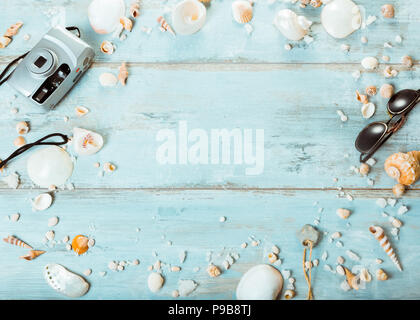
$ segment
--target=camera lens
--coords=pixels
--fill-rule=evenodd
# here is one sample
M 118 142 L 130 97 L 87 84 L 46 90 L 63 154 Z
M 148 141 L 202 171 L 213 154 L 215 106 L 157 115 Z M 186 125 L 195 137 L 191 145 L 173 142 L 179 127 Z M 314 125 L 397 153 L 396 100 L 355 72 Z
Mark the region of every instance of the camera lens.
M 34 63 L 35 66 L 39 68 L 42 68 L 45 63 L 48 60 L 46 59 L 42 56 L 39 56 L 39 57 Z

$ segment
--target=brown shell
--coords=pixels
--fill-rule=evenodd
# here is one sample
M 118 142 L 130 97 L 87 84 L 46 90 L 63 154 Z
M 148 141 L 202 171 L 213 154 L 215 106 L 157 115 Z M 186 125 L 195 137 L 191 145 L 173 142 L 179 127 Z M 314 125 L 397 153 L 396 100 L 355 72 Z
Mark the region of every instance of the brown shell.
M 41 250 L 30 250 L 28 254 L 20 257 L 22 259 L 28 260 L 32 260 L 45 253 L 45 251 Z
M 130 7 L 129 11 L 132 18 L 133 17 L 135 20 L 139 15 L 139 9 L 140 7 L 138 3 L 137 2 L 133 2 Z
M 420 175 L 420 166 L 419 162 L 420 158 L 420 151 L 413 151 L 406 153 L 396 153 L 387 158 L 385 162 L 384 167 L 386 172 L 390 177 L 395 179 L 399 183 L 405 185 L 410 185 L 414 183 L 419 179 Z
M 128 72 L 127 67 L 125 62 L 123 62 L 119 69 L 118 79 L 122 85 L 126 85 L 126 81 L 128 77 Z
M 34 249 L 32 247 L 21 240 L 13 236 L 11 236 L 9 235 L 8 237 L 3 239 L 5 242 L 14 245 L 19 246 L 30 249 Z

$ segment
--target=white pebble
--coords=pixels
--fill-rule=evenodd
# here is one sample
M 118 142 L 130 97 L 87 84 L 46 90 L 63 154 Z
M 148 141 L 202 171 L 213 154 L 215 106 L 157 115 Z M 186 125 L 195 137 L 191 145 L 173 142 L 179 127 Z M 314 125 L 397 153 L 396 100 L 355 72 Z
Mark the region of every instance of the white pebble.
M 45 234 L 45 236 L 47 239 L 49 241 L 53 240 L 55 236 L 55 232 L 51 230 L 49 231 Z
M 343 247 L 343 243 L 341 241 L 337 241 L 336 244 L 336 246 L 340 248 Z
M 404 213 L 408 212 L 408 207 L 407 207 L 403 205 L 401 206 L 400 206 L 398 210 L 398 214 L 401 215 L 406 214 Z
M 226 221 L 226 217 L 224 216 L 222 216 L 219 218 L 219 222 L 225 222 Z
M 358 261 L 360 260 L 360 258 L 357 254 L 350 250 L 348 250 L 347 249 L 346 254 L 349 258 L 353 260 Z
M 321 257 L 322 260 L 325 261 L 327 260 L 328 256 L 328 252 L 326 251 L 324 251 Z
M 117 270 L 118 264 L 114 261 L 112 261 L 108 263 L 108 267 L 109 269 L 114 271 Z
M 331 266 L 327 264 L 324 265 L 324 270 L 328 271 L 333 272 L 333 270 Z
M 51 227 L 57 225 L 59 221 L 58 217 L 51 217 L 48 221 L 48 227 Z
M 19 213 L 15 213 L 10 216 L 10 220 L 13 222 L 17 222 L 20 218 L 20 214 Z
M 345 275 L 345 271 L 343 267 L 341 265 L 337 265 L 336 270 L 338 274 L 343 276 Z
M 342 265 L 342 263 L 343 265 L 345 260 L 342 256 L 338 256 L 336 261 L 338 265 L 339 264 Z

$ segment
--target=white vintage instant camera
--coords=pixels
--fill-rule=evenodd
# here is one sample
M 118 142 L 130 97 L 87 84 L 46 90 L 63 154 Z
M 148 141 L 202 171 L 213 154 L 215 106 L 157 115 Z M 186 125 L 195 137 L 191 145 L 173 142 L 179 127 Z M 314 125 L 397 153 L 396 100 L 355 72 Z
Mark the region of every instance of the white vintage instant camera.
M 69 30 L 79 30 L 76 28 L 53 27 L 43 37 L 32 50 L 27 53 L 9 77 L 7 83 L 36 104 L 49 109 L 55 107 L 61 99 L 65 96 L 91 65 L 94 55 L 94 51 L 90 46 Z

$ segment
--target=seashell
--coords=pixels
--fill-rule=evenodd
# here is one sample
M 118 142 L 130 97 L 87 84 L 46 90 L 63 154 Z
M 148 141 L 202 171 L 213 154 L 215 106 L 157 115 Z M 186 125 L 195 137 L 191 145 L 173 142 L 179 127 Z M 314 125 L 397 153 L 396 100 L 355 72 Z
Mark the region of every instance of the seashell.
M 197 32 L 203 27 L 206 20 L 206 8 L 202 3 L 197 0 L 184 0 L 176 5 L 172 12 L 172 23 L 176 33 L 183 35 L 189 35 Z
M 217 277 L 221 275 L 221 271 L 220 268 L 212 264 L 210 264 L 207 269 L 208 274 L 212 277 Z
M 130 32 L 131 32 L 133 25 L 133 21 L 132 23 L 131 19 L 128 18 L 124 16 L 120 18 L 120 22 L 124 29 Z
M 394 185 L 392 190 L 395 196 L 397 197 L 401 197 L 405 192 L 405 186 L 401 184 L 397 184 L 395 185 Z
M 373 70 L 377 68 L 379 63 L 377 59 L 374 57 L 365 57 L 361 62 L 362 67 L 367 70 Z
M 89 109 L 88 109 L 85 107 L 81 106 L 77 106 L 76 108 L 75 106 L 75 112 L 77 116 L 81 117 L 87 114 L 88 112 L 89 114 Z
M 389 4 L 386 4 L 381 7 L 381 12 L 383 16 L 383 17 L 388 18 L 392 18 L 394 17 L 394 13 L 395 11 L 393 5 Z
M 369 102 L 371 103 L 364 104 L 361 108 L 361 112 L 364 118 L 366 119 L 371 118 L 374 114 L 376 110 L 376 106 L 373 103 Z
M 193 292 L 197 287 L 198 285 L 195 281 L 191 280 L 179 280 L 178 283 L 178 292 L 180 296 L 187 296 Z
M 172 28 L 170 26 L 163 17 L 164 16 L 159 16 L 157 19 L 157 21 L 160 25 L 160 30 L 163 32 L 169 31 L 171 34 L 175 36 L 176 35 Z
M 402 222 L 398 219 L 394 217 L 390 216 L 389 219 L 389 220 L 394 227 L 397 228 L 401 228 L 402 226 Z
M 269 265 L 261 264 L 251 268 L 242 276 L 236 289 L 236 296 L 238 300 L 276 300 L 281 291 L 283 286 L 283 278 L 280 272 L 275 268 Z
M 21 259 L 30 260 L 28 261 L 32 260 L 45 253 L 47 251 L 39 250 L 30 250 L 28 254 L 25 255 L 20 257 Z
M 44 193 L 39 195 L 32 201 L 32 208 L 37 211 L 43 211 L 47 209 L 51 206 L 53 199 L 50 193 Z
M 153 272 L 149 275 L 148 280 L 148 286 L 150 291 L 154 293 L 160 290 L 162 287 L 164 283 L 164 279 L 162 275 L 158 273 L 154 272 Z
M 284 9 L 279 11 L 276 16 L 274 20 L 274 24 L 285 37 L 290 40 L 300 40 L 307 34 L 309 29 L 312 24 L 312 22 L 308 20 L 303 16 L 299 16 L 293 11 L 288 9 Z
M 343 219 L 347 219 L 350 216 L 351 212 L 351 211 L 347 209 L 340 208 L 336 210 L 336 214 L 341 218 Z
M 394 251 L 389 241 L 382 228 L 377 226 L 372 226 L 368 228 L 370 229 L 369 230 L 379 242 L 383 249 L 394 263 L 401 272 L 402 268 Z
M 360 28 L 362 19 L 361 14 L 359 8 L 353 1 L 349 0 L 334 0 L 326 4 L 321 13 L 321 22 L 326 32 L 335 38 L 344 38 Z
M 273 254 L 272 252 L 268 254 L 268 259 L 270 263 L 273 263 L 277 261 L 278 260 L 278 256 L 274 253 Z
M 20 179 L 19 175 L 15 172 L 16 173 L 11 173 L 11 174 L 5 177 L 1 178 L 1 181 L 5 182 L 8 186 L 9 187 L 13 189 L 17 189 L 19 187 L 20 183 Z M 3 168 L 4 167 L 0 168 L 0 172 L 1 172 Z
M 79 255 L 84 254 L 89 248 L 89 244 L 88 246 L 89 239 L 85 236 L 81 235 L 77 235 L 72 241 L 72 249 Z
M 48 227 L 51 227 L 57 225 L 59 221 L 58 217 L 51 217 L 48 221 Z
M 412 151 L 405 153 L 396 153 L 387 158 L 384 165 L 385 170 L 388 175 L 399 183 L 405 185 L 410 185 L 414 183 L 419 179 L 420 175 L 420 162 L 419 164 L 420 156 L 420 151 Z
M 105 34 L 112 33 L 120 24 L 120 17 L 124 16 L 125 12 L 125 5 L 124 0 L 93 0 L 88 8 L 88 15 L 89 21 L 91 26 L 95 32 L 101 34 Z
M 20 219 L 20 215 L 19 213 L 16 213 L 12 214 L 9 218 L 12 222 L 16 222 Z
M 368 100 L 367 95 L 361 95 L 357 89 L 356 91 L 356 96 L 357 100 L 363 104 L 369 103 L 368 102 Z
M 125 62 L 123 62 L 119 69 L 118 79 L 122 85 L 126 85 L 126 81 L 128 77 L 128 72 L 127 67 Z
M 401 63 L 410 68 L 413 66 L 413 61 L 411 57 L 406 55 L 401 58 Z
M 140 7 L 138 3 L 137 2 L 133 2 L 130 6 L 129 13 L 130 11 L 131 18 L 132 16 L 135 20 L 139 15 L 139 11 Z
M 100 134 L 81 128 L 73 128 L 73 143 L 72 143 L 74 150 L 77 154 L 82 156 L 96 154 L 103 146 L 104 142 L 102 137 Z
M 58 146 L 50 146 L 38 150 L 30 156 L 27 162 L 27 169 L 30 179 L 37 185 L 43 188 L 47 188 L 52 185 L 62 186 L 66 182 L 73 172 L 73 163 L 68 153 Z
M 55 290 L 60 293 L 69 297 L 75 298 L 80 297 L 84 295 L 88 292 L 90 286 L 88 282 L 82 277 L 68 270 L 61 265 L 57 264 L 47 264 L 44 268 L 44 277 L 48 284 Z
M 10 234 L 7 238 L 3 238 L 3 242 L 4 241 L 7 243 L 14 245 L 19 246 L 30 249 L 34 249 L 32 247 L 21 240 L 13 236 L 10 236 Z
M 118 81 L 117 77 L 114 74 L 105 72 L 107 73 L 102 73 L 99 77 L 99 81 L 102 86 L 105 87 L 110 87 L 115 86 Z
M 29 126 L 27 122 L 23 121 L 22 121 L 16 124 L 16 130 L 19 135 L 21 135 L 25 134 L 29 132 Z
M 372 278 L 368 270 L 369 269 L 363 268 L 360 271 L 360 280 L 361 280 L 365 282 L 370 282 Z
M 367 95 L 371 96 L 375 96 L 377 92 L 377 90 L 376 86 L 368 86 L 367 88 L 366 86 L 366 91 Z
M 394 93 L 394 87 L 392 85 L 388 84 L 385 84 L 381 86 L 380 90 L 380 94 L 383 98 L 387 98 L 387 99 L 391 98 L 391 97 Z
M 102 52 L 109 55 L 113 54 L 114 50 L 114 45 L 109 41 L 106 40 L 102 42 L 100 48 L 101 52 Z
M 376 276 L 377 280 L 384 281 L 388 280 L 388 276 L 383 269 L 378 269 L 376 272 Z
M 14 140 L 14 144 L 16 147 L 20 147 L 26 144 L 26 141 L 24 137 L 20 136 L 18 137 Z
M 364 175 L 362 176 L 367 176 L 369 174 L 370 170 L 370 166 L 366 163 L 362 163 L 360 166 L 359 170 L 360 174 Z
M 45 237 L 48 241 L 52 241 L 55 237 L 55 232 L 53 230 L 49 230 L 51 231 L 46 232 Z
M 19 29 L 23 26 L 23 22 L 17 22 L 8 28 L 3 36 L 11 38 L 18 33 Z
M 253 10 L 252 6 L 250 2 L 245 0 L 237 0 L 232 3 L 232 12 L 234 20 L 239 23 L 242 24 L 250 22 L 253 16 Z
M 0 49 L 2 49 L 8 46 L 12 40 L 11 38 L 4 36 L 0 36 Z
M 352 288 L 356 290 L 360 289 L 359 288 L 358 283 L 359 277 L 353 274 L 348 268 L 344 267 L 343 267 L 345 274 L 348 285 Z
M 107 162 L 103 165 L 104 171 L 108 172 L 112 172 L 116 170 L 116 166 L 113 164 L 109 162 Z
M 294 298 L 296 294 L 294 290 L 293 290 L 287 289 L 289 290 L 286 290 L 284 294 L 284 298 L 287 300 L 293 299 Z

